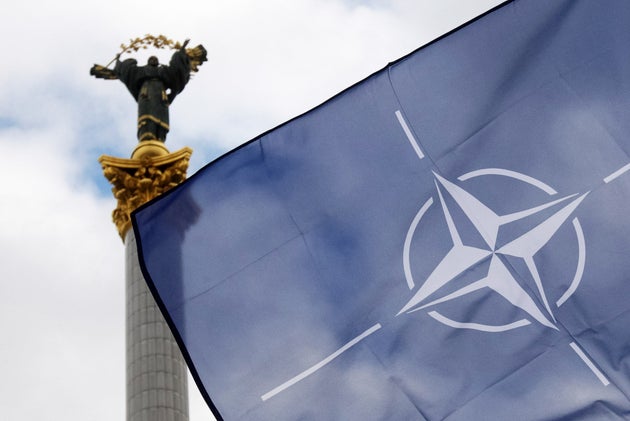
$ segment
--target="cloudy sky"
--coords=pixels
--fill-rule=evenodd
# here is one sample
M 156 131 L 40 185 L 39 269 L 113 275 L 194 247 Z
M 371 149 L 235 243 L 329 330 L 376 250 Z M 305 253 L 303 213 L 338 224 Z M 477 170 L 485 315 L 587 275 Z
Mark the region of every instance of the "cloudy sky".
M 0 7 L 0 35 L 5 45 L 0 75 L 0 225 L 0 407 L 6 420 L 123 420 L 125 412 L 124 329 L 124 248 L 110 219 L 115 203 L 96 159 L 103 154 L 128 158 L 135 145 L 136 104 L 120 82 L 91 79 L 89 69 L 94 63 L 107 64 L 130 37 L 163 34 L 175 40 L 191 39 L 191 44 L 203 43 L 210 58 L 171 107 L 171 130 L 166 144 L 172 152 L 189 145 L 194 151 L 189 174 L 232 148 L 309 109 L 403 55 L 498 4 L 498 0 L 262 0 L 151 1 L 33 0 L 5 2 Z M 213 419 L 191 381 L 191 421 Z M 170 54 L 161 50 L 159 57 L 165 62 Z

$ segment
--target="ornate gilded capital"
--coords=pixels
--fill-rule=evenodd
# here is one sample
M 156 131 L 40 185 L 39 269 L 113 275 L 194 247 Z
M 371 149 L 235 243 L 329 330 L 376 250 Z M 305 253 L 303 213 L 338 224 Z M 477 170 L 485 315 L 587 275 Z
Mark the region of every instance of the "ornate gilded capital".
M 117 201 L 117 206 L 112 214 L 113 220 L 123 241 L 126 233 L 131 227 L 130 215 L 136 208 L 183 182 L 186 178 L 186 173 L 192 152 L 191 148 L 184 148 L 176 152 L 158 155 L 154 154 L 140 154 L 135 151 L 131 159 L 118 158 L 104 155 L 99 158 L 105 176 L 112 185 L 112 191 Z

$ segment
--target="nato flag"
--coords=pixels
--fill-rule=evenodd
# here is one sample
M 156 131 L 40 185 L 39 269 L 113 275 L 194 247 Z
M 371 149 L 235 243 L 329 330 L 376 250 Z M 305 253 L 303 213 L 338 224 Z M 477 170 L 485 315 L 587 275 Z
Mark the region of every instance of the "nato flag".
M 216 415 L 227 420 L 612 420 L 630 419 L 630 1 L 522 0 L 507 3 L 386 67 L 312 110 L 256 138 L 205 167 L 186 182 L 134 214 L 134 227 L 145 277 L 176 336 L 201 391 Z

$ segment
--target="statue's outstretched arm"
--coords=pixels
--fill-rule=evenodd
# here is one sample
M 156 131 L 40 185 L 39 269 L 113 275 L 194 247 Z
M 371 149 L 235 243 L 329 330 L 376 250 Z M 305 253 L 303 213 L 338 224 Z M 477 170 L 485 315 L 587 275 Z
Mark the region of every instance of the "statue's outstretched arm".
M 114 71 L 113 70 L 101 65 L 95 64 L 94 64 L 92 68 L 90 70 L 90 75 L 91 75 L 97 78 L 113 80 L 118 78 Z

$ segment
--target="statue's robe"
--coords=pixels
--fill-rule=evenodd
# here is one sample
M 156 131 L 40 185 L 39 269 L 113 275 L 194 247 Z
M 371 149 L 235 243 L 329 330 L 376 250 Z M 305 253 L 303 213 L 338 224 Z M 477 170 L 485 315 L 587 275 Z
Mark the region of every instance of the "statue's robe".
M 162 65 L 154 66 L 150 65 L 138 66 L 136 59 L 128 59 L 122 62 L 117 61 L 114 70 L 115 74 L 126 86 L 138 103 L 138 137 L 139 141 L 148 140 L 154 140 L 165 141 L 166 135 L 169 130 L 169 113 L 168 108 L 174 99 L 184 88 L 190 77 L 190 60 L 183 49 L 174 53 L 168 66 Z

